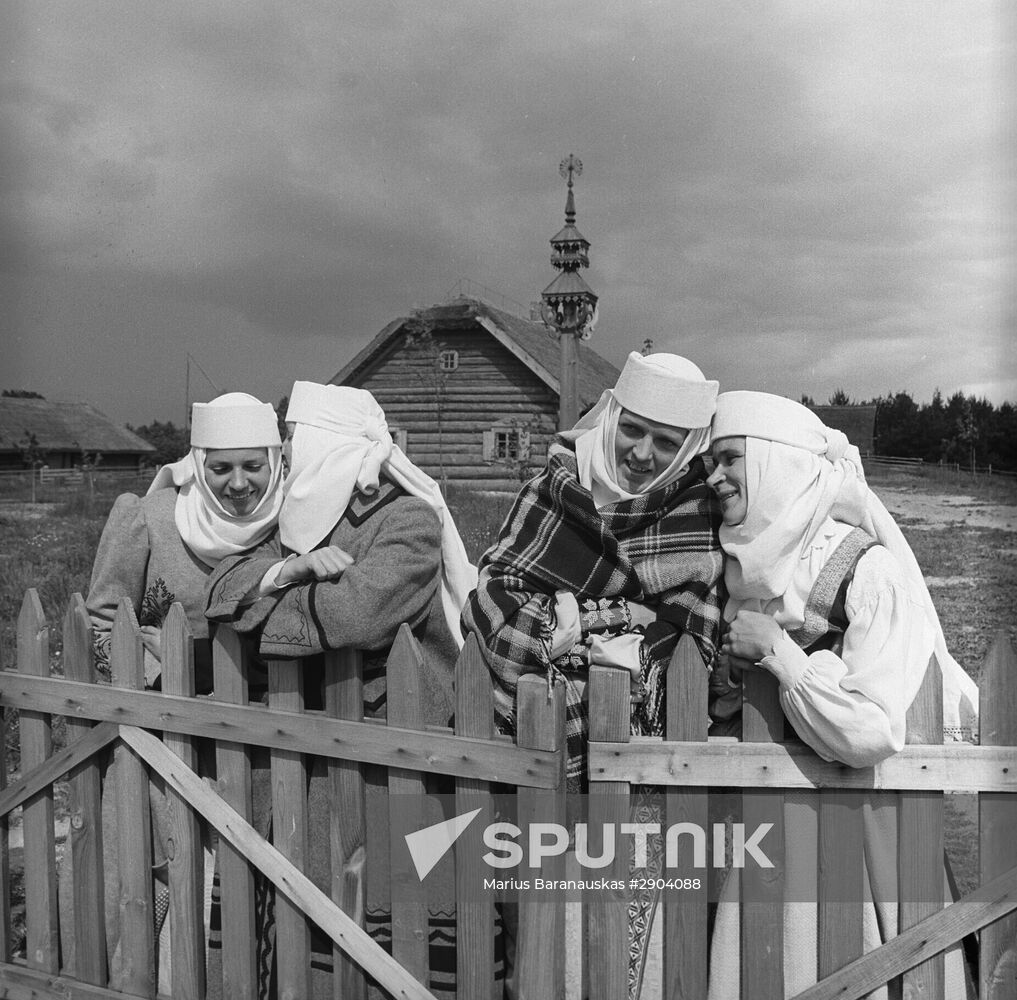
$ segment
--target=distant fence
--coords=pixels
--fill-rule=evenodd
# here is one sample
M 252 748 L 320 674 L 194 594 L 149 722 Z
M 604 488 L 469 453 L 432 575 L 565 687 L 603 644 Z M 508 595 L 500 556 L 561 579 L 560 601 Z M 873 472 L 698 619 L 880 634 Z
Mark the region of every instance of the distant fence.
M 964 475 L 979 475 L 1013 477 L 1017 477 L 1017 472 L 999 469 L 992 466 L 977 466 L 963 465 L 959 463 L 944 462 L 928 463 L 920 458 L 915 458 L 875 455 L 867 455 L 864 459 L 864 464 L 881 466 L 894 468 L 951 473 L 957 476 Z
M 21 777 L 0 792 L 0 997 L 118 999 L 156 996 L 149 782 L 165 783 L 173 817 L 168 870 L 172 997 L 201 1000 L 207 995 L 202 889 L 202 829 L 218 831 L 222 904 L 222 995 L 228 1000 L 255 998 L 255 877 L 276 886 L 277 996 L 307 998 L 312 923 L 333 940 L 333 996 L 363 1000 L 371 978 L 393 997 L 429 1000 L 433 969 L 427 943 L 430 888 L 415 875 L 404 837 L 425 825 L 390 803 L 422 794 L 425 775 L 447 775 L 455 788 L 455 813 L 493 812 L 493 782 L 515 789 L 518 821 L 565 824 L 563 689 L 533 674 L 519 683 L 516 740 L 494 735 L 491 683 L 476 643 L 470 638 L 456 665 L 456 730 L 424 725 L 420 714 L 421 650 L 404 625 L 387 659 L 387 722 L 363 720 L 361 656 L 351 650 L 327 654 L 323 711 L 305 711 L 302 661 L 269 661 L 267 706 L 249 700 L 250 658 L 233 630 L 220 628 L 213 639 L 214 696 L 194 697 L 193 662 L 184 612 L 174 604 L 163 630 L 164 692 L 143 691 L 143 648 L 133 611 L 125 600 L 118 611 L 111 641 L 112 686 L 95 683 L 88 613 L 76 594 L 63 621 L 63 676 L 50 676 L 49 632 L 36 591 L 27 592 L 18 621 L 18 670 L 0 672 L 0 706 L 20 711 Z M 742 872 L 741 995 L 746 1000 L 783 1000 L 781 905 L 787 871 L 798 859 L 783 856 L 786 791 L 809 795 L 818 820 L 818 964 L 822 980 L 797 1000 L 861 998 L 881 983 L 903 981 L 903 995 L 945 1000 L 940 953 L 970 933 L 980 935 L 981 1000 L 1014 1000 L 1017 980 L 1017 659 L 1006 641 L 996 642 L 982 670 L 982 746 L 942 745 L 937 671 L 932 670 L 908 719 L 912 746 L 873 769 L 854 769 L 822 760 L 801 744 L 784 743 L 775 683 L 761 671 L 746 675 L 742 741 L 707 739 L 707 676 L 692 640 L 682 639 L 667 671 L 667 739 L 629 737 L 630 681 L 625 671 L 593 668 L 590 675 L 589 827 L 629 818 L 634 784 L 663 786 L 665 820 L 707 830 L 711 785 L 739 789 L 745 826 L 773 823 L 776 869 Z M 453 849 L 458 998 L 484 1000 L 493 996 L 497 905 L 469 890 L 485 872 L 480 823 L 465 830 Z M 621 852 L 595 875 L 617 879 L 609 899 L 584 908 L 583 972 L 568 990 L 593 1000 L 624 1000 L 629 962 L 629 861 Z M 863 872 L 859 826 L 865 799 L 896 812 L 900 834 L 900 934 L 862 957 L 862 908 L 857 895 Z M 519 890 L 515 971 L 519 1000 L 556 1000 L 566 994 L 565 897 L 541 898 Z M 704 877 L 697 886 L 662 893 L 664 992 L 668 1000 L 706 1000 L 708 896 Z M 943 909 L 943 790 L 980 793 L 981 889 Z M 75 965 L 62 963 L 55 845 L 53 783 L 69 773 Z M 324 757 L 330 790 L 323 832 L 329 846 L 330 892 L 309 880 L 307 772 Z M 105 935 L 102 838 L 117 838 L 122 955 L 120 979 L 110 982 Z M 387 859 L 392 941 L 388 952 L 365 932 L 365 874 L 379 853 Z M 17 955 L 11 947 L 12 876 L 7 834 L 11 811 L 23 807 L 25 945 Z M 251 750 L 256 747 L 271 758 L 271 840 L 254 830 Z M 379 831 L 365 797 L 365 764 L 383 767 L 388 811 Z M 210 784 L 197 776 L 198 738 L 214 743 L 217 780 Z M 100 762 L 113 748 L 119 770 L 115 788 L 102 787 Z M 68 745 L 55 751 L 53 716 L 67 717 Z M 556 856 L 539 873 L 556 879 L 566 872 L 566 857 Z M 103 827 L 102 795 L 115 796 L 115 823 Z
M 0 470 L 0 501 L 29 502 L 33 499 L 37 502 L 59 502 L 83 491 L 108 493 L 117 492 L 133 492 L 146 489 L 154 475 L 154 469 L 120 468 L 95 469 L 89 472 L 78 469 L 57 469 L 41 468 L 36 470 Z

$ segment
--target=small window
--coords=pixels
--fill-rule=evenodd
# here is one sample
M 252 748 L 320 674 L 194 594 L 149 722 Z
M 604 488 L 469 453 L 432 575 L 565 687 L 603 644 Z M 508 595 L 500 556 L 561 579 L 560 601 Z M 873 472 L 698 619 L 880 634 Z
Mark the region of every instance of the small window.
M 486 461 L 501 463 L 510 463 L 524 461 L 529 458 L 530 446 L 530 434 L 528 430 L 501 425 L 484 432 L 483 456 Z
M 438 359 L 438 366 L 440 370 L 449 372 L 457 370 L 459 363 L 459 353 L 455 350 L 444 350 L 440 352 Z

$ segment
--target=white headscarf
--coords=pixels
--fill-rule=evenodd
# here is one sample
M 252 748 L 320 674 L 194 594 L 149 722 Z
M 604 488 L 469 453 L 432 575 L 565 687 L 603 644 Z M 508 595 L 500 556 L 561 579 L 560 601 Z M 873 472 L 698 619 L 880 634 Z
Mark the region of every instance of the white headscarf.
M 171 485 L 178 489 L 174 512 L 176 526 L 184 543 L 206 565 L 214 567 L 228 555 L 240 553 L 256 545 L 271 533 L 276 523 L 282 501 L 281 481 L 282 477 L 281 442 L 274 408 L 245 393 L 227 393 L 209 402 L 193 404 L 189 454 L 182 459 L 161 468 L 148 489 L 148 494 Z M 209 488 L 205 479 L 204 463 L 208 450 L 267 448 L 270 473 L 269 484 L 255 509 L 247 515 L 236 515 L 226 510 Z
M 815 577 L 808 560 L 811 543 L 827 518 L 864 529 L 890 551 L 904 570 L 911 598 L 924 608 L 935 633 L 935 651 L 944 679 L 944 727 L 970 728 L 977 717 L 978 687 L 949 653 L 935 607 L 917 561 L 899 526 L 866 482 L 858 449 L 838 430 L 826 427 L 812 411 L 792 400 L 760 392 L 736 391 L 719 394 L 711 438 L 744 437 L 747 515 L 740 525 L 720 527 L 720 541 L 725 554 L 725 581 L 729 594 L 724 616 L 730 621 L 747 602 L 784 597 L 782 611 L 775 617 L 784 628 L 794 628 L 804 622 L 804 606 Z
M 708 447 L 710 421 L 713 415 L 718 386 L 716 381 L 706 380 L 701 370 L 690 361 L 677 355 L 662 353 L 645 356 L 632 351 L 614 388 L 603 393 L 599 401 L 564 437 L 574 441 L 580 484 L 591 491 L 598 508 L 661 488 L 677 481 L 686 471 L 692 459 Z M 674 459 L 665 470 L 636 494 L 626 491 L 617 483 L 615 461 L 615 439 L 621 410 L 688 432 L 686 438 Z
M 477 569 L 470 563 L 463 544 L 437 483 L 412 463 L 393 442 L 383 412 L 370 392 L 357 388 L 296 381 L 290 395 L 286 421 L 294 423 L 290 471 L 283 488 L 284 500 L 279 520 L 281 541 L 290 550 L 306 555 L 330 533 L 344 513 L 356 489 L 367 496 L 377 491 L 382 472 L 413 496 L 423 499 L 438 514 L 442 531 L 442 602 L 452 635 L 461 647 L 460 615 L 467 598 L 477 581 Z

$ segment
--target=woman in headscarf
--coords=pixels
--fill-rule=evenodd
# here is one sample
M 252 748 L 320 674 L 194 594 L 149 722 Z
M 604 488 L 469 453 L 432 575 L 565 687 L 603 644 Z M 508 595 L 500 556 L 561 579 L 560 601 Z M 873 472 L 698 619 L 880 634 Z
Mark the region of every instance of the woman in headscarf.
M 281 441 L 274 407 L 246 393 L 232 392 L 192 406 L 189 454 L 160 469 L 144 497 L 125 493 L 116 499 L 103 531 L 94 562 L 86 606 L 90 616 L 98 671 L 108 676 L 111 631 L 118 606 L 124 597 L 130 601 L 142 630 L 146 686 L 159 688 L 161 672 L 161 628 L 172 603 L 181 603 L 194 639 L 194 666 L 197 693 L 208 693 L 212 687 L 211 652 L 204 609 L 208 577 L 222 558 L 253 548 L 274 532 L 281 503 L 282 464 Z M 164 932 L 168 890 L 162 883 L 169 821 L 166 797 L 153 791 L 154 867 L 160 878 L 156 894 L 156 932 L 159 943 L 158 975 L 161 989 L 169 989 L 168 934 Z M 119 975 L 119 904 L 115 837 L 104 837 L 107 935 L 112 981 Z M 65 961 L 73 965 L 74 938 L 70 931 L 71 877 L 69 851 L 60 878 Z M 108 831 L 117 820 L 112 813 L 114 772 L 110 770 L 105 782 L 104 807 Z M 210 881 L 209 861 L 206 857 L 206 880 Z
M 522 488 L 494 546 L 481 559 L 478 586 L 464 610 L 464 626 L 478 636 L 494 681 L 496 711 L 503 729 L 513 731 L 516 687 L 520 675 L 537 672 L 566 685 L 569 780 L 572 790 L 580 789 L 585 765 L 586 709 L 583 696 L 589 665 L 600 664 L 629 670 L 633 682 L 633 732 L 659 736 L 664 724 L 663 672 L 682 632 L 695 638 L 706 665 L 711 664 L 719 642 L 722 561 L 717 538 L 720 511 L 708 487 L 701 454 L 707 449 L 717 389 L 691 361 L 668 353 L 642 355 L 632 352 L 614 388 L 605 392 L 593 409 L 549 448 L 547 468 Z
M 718 385 L 686 358 L 664 353 L 645 356 L 632 352 L 614 388 L 606 391 L 592 410 L 550 447 L 546 469 L 522 488 L 502 528 L 500 538 L 481 558 L 478 585 L 463 614 L 464 627 L 476 633 L 493 679 L 497 718 L 503 731 L 514 731 L 516 686 L 521 675 L 534 672 L 566 687 L 567 784 L 570 792 L 584 791 L 588 719 L 585 690 L 589 666 L 602 665 L 628 671 L 631 680 L 633 733 L 662 735 L 665 722 L 664 672 L 681 634 L 692 635 L 707 666 L 711 666 L 719 643 L 722 560 L 717 537 L 720 510 L 705 483 L 706 472 L 701 455 L 707 448 Z M 629 909 L 629 997 L 640 995 L 658 892 L 633 892 Z M 659 822 L 659 802 L 647 791 L 637 798 L 633 820 Z M 652 837 L 643 876 L 660 874 L 660 840 Z M 515 910 L 507 905 L 504 911 L 510 965 Z M 510 970 L 507 994 L 515 994 Z
M 277 533 L 253 553 L 224 561 L 210 581 L 207 615 L 253 637 L 263 657 L 309 657 L 327 650 L 348 647 L 363 650 L 364 712 L 369 718 L 386 715 L 386 657 L 401 623 L 409 623 L 423 650 L 421 695 L 426 723 L 449 726 L 454 710 L 453 683 L 455 661 L 463 642 L 459 628 L 461 609 L 477 578 L 438 485 L 411 462 L 392 440 L 382 409 L 367 390 L 297 380 L 290 395 L 287 413 L 289 468 Z M 428 877 L 432 890 L 428 932 L 432 992 L 441 997 L 455 994 L 455 905 L 449 859 Z M 312 835 L 309 876 L 328 894 L 332 885 L 328 847 L 329 785 L 323 768 L 313 765 L 307 799 Z M 366 919 L 368 932 L 385 947 L 391 939 L 388 859 L 369 849 L 366 856 Z M 332 942 L 318 933 L 312 934 L 312 998 L 332 996 Z M 259 999 L 270 996 L 274 946 L 273 918 L 268 913 L 258 928 Z M 370 816 L 379 812 L 371 806 L 388 786 L 385 769 L 365 767 Z M 255 824 L 267 834 L 267 815 L 255 815 Z M 267 778 L 267 769 L 256 762 L 255 782 Z M 432 790 L 449 788 L 432 781 Z
M 223 558 L 251 549 L 273 533 L 282 501 L 281 441 L 274 407 L 245 393 L 227 393 L 207 403 L 193 403 L 189 454 L 159 471 L 144 497 L 124 493 L 115 501 L 99 543 L 86 604 L 92 623 L 98 669 L 108 670 L 110 633 L 120 599 L 129 598 L 143 632 L 146 684 L 157 685 L 160 671 L 160 632 L 164 618 L 173 602 L 181 602 L 195 641 L 195 669 L 199 694 L 211 690 L 211 663 L 204 600 L 209 575 Z
M 866 483 L 858 450 L 800 403 L 766 393 L 739 391 L 720 394 L 712 432 L 714 470 L 707 481 L 720 500 L 723 522 L 719 535 L 725 556 L 727 630 L 718 667 L 713 676 L 711 714 L 730 731 L 740 708 L 740 681 L 744 670 L 765 669 L 778 680 L 780 703 L 795 734 L 822 757 L 856 767 L 869 767 L 902 749 L 906 741 L 906 714 L 920 687 L 934 652 L 943 674 L 944 737 L 969 740 L 977 723 L 977 687 L 947 650 L 939 620 L 916 559 L 894 519 Z M 865 811 L 865 858 L 874 905 L 865 907 L 865 950 L 896 934 L 895 819 L 891 810 Z M 785 986 L 790 996 L 816 982 L 815 920 L 815 903 L 795 902 L 785 909 Z M 734 878 L 729 878 L 718 914 L 711 965 L 710 1000 L 739 997 L 737 925 Z M 815 834 L 813 813 L 796 809 L 794 823 L 787 828 L 789 858 Z M 964 978 L 957 951 L 948 955 L 948 996 L 964 997 Z M 810 894 L 799 889 L 789 894 L 804 901 Z M 802 873 L 788 864 L 789 881 Z

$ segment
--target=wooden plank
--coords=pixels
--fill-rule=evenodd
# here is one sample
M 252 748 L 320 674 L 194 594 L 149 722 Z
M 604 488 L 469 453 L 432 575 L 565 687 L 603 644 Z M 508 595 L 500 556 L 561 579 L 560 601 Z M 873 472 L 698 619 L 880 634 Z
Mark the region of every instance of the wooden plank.
M 790 1000 L 858 1000 L 902 973 L 950 947 L 967 935 L 982 929 L 1017 909 L 1017 866 L 944 909 L 937 912 L 880 947 L 869 952 L 819 983 L 798 994 Z
M 1017 792 L 1017 777 L 1012 748 L 961 744 L 906 746 L 903 750 L 872 768 L 852 768 L 836 762 L 825 762 L 804 744 L 734 743 L 725 738 L 710 740 L 707 744 L 663 742 L 652 738 L 634 737 L 630 745 L 590 743 L 591 772 L 596 776 L 639 783 L 690 786 L 770 787 L 789 789 L 823 789 L 947 791 Z
M 493 1000 L 495 959 L 493 898 L 482 892 L 483 878 L 491 872 L 483 862 L 483 828 L 493 820 L 493 806 L 489 783 L 461 778 L 455 781 L 457 816 L 480 808 L 478 819 L 461 836 L 455 844 L 457 936 L 457 996 Z M 490 676 L 475 635 L 471 634 L 467 639 L 457 660 L 455 672 L 456 709 L 455 730 L 458 735 L 490 738 L 494 731 L 493 691 Z
M 818 972 L 821 979 L 829 975 L 863 954 L 863 867 L 864 845 L 863 815 L 864 801 L 862 793 L 850 791 L 824 791 L 819 793 L 818 952 Z M 793 838 L 795 832 L 789 831 L 786 836 Z
M 425 788 L 422 773 L 393 767 L 388 777 L 392 929 L 392 957 L 420 982 L 425 984 L 429 981 L 428 922 L 427 891 L 417 874 L 405 840 L 407 834 L 414 833 L 426 826 L 424 806 Z M 387 718 L 393 725 L 406 729 L 424 729 L 423 694 L 421 688 L 422 654 L 407 625 L 402 624 L 387 659 Z
M 201 832 L 198 817 L 174 790 L 166 789 L 170 819 L 167 852 L 167 868 L 170 893 L 169 921 L 171 946 L 171 978 L 174 1000 L 204 1000 L 205 987 L 204 871 Z M 193 698 L 195 693 L 193 643 L 183 606 L 174 602 L 162 626 L 162 688 L 166 693 Z M 198 753 L 194 738 L 166 733 L 163 739 L 167 749 L 195 772 L 198 767 Z
M 6 815 L 42 791 L 65 774 L 70 774 L 72 780 L 77 772 L 89 765 L 94 755 L 118 739 L 118 728 L 112 723 L 101 723 L 88 729 L 88 735 L 77 740 L 6 787 L 0 795 L 0 815 Z
M 307 776 L 302 754 L 274 748 L 271 752 L 272 824 L 272 841 L 277 850 L 299 870 L 306 873 L 308 868 Z M 310 996 L 310 928 L 301 909 L 288 899 L 277 895 L 275 902 L 275 949 L 279 996 L 293 1000 Z M 269 693 L 269 708 L 296 713 L 302 712 L 304 703 L 301 675 L 302 663 L 276 660 L 268 663 Z
M 45 973 L 27 968 L 22 964 L 0 963 L 0 994 L 7 1000 L 82 1000 L 144 1000 L 146 998 L 97 985 L 80 982 L 69 976 Z
M 158 739 L 141 729 L 125 726 L 122 730 L 122 738 L 208 821 L 218 830 L 220 837 L 267 877 L 280 893 L 284 894 L 395 997 L 410 1000 L 434 1000 L 433 995 L 416 981 L 304 875 L 256 832 L 254 828 L 166 749 Z
M 584 902 L 589 953 L 585 966 L 588 971 L 590 1000 L 614 1000 L 627 994 L 629 951 L 629 894 L 627 888 L 607 890 Z M 616 850 L 613 863 L 595 874 L 627 886 L 629 875 L 629 858 L 620 836 L 621 824 L 629 821 L 630 805 L 630 788 L 626 782 L 591 780 L 589 784 L 589 855 L 595 857 L 603 853 L 603 831 L 605 826 L 614 829 Z M 628 671 L 604 667 L 591 667 L 589 673 L 589 732 L 591 737 L 605 742 L 624 743 L 629 739 L 631 702 L 631 680 Z
M 784 793 L 768 787 L 761 790 L 743 793 L 742 818 L 745 830 L 750 832 L 767 823 L 773 825 L 767 835 L 767 855 L 776 867 L 766 870 L 750 863 L 740 870 L 741 903 L 741 993 L 745 997 L 784 997 L 783 943 L 783 911 L 785 876 L 784 841 Z M 778 741 L 783 738 L 784 716 L 779 701 L 776 679 L 764 669 L 745 671 L 743 682 L 742 738 L 745 743 Z
M 328 767 L 330 794 L 330 842 L 333 900 L 362 930 L 365 926 L 366 810 L 363 765 L 351 761 L 329 760 Z M 362 654 L 357 650 L 344 649 L 325 653 L 325 712 L 331 717 L 360 720 L 363 716 Z M 366 1000 L 367 982 L 360 967 L 348 958 L 338 946 L 334 945 L 334 1000 Z
M 55 860 L 53 789 L 50 785 L 25 804 L 23 812 L 25 917 L 26 921 L 26 953 L 28 966 L 50 974 L 58 971 L 60 963 L 57 887 Z M 37 590 L 31 589 L 25 594 L 17 624 L 17 652 L 19 671 L 43 677 L 49 673 L 49 632 Z M 45 762 L 52 754 L 52 730 L 49 714 L 22 710 L 20 721 L 21 766 L 26 773 Z
M 226 840 L 220 839 L 218 857 L 221 906 L 223 996 L 228 1000 L 246 1000 L 257 995 L 257 980 L 255 960 L 255 908 L 253 872 L 244 855 Z M 216 744 L 217 787 L 223 801 L 247 823 L 251 823 L 253 814 L 250 759 L 242 731 L 231 726 L 227 732 L 239 738 L 236 742 L 221 740 Z M 212 707 L 225 712 L 226 705 L 244 705 L 248 697 L 247 665 L 239 638 L 231 628 L 213 628 L 213 651 L 214 701 Z M 194 699 L 195 707 L 202 700 Z
M 524 831 L 533 823 L 565 823 L 564 745 L 565 695 L 563 685 L 557 684 L 549 695 L 546 678 L 536 675 L 525 675 L 518 681 L 516 702 L 517 722 L 517 741 L 520 747 L 559 751 L 559 784 L 557 789 L 520 788 L 517 795 L 518 825 Z M 519 1000 L 543 1000 L 559 996 L 564 987 L 564 895 L 549 902 L 545 894 L 538 895 L 524 890 L 520 894 L 516 963 L 516 970 Z M 542 877 L 561 879 L 564 873 L 564 858 L 545 860 Z
M 901 929 L 912 927 L 942 908 L 944 901 L 944 801 L 942 792 L 917 792 L 905 791 L 900 793 L 898 818 L 899 916 Z M 907 714 L 907 739 L 909 743 L 941 744 L 943 740 L 943 716 L 942 673 L 934 654 L 919 692 Z M 943 955 L 939 955 L 905 973 L 903 980 L 903 996 L 943 1000 L 945 987 Z
M 665 872 L 665 878 L 700 878 L 700 889 L 664 890 L 664 996 L 672 1000 L 701 1000 L 706 997 L 708 964 L 707 959 L 707 871 L 695 869 L 690 860 L 690 844 L 679 845 L 679 870 Z M 689 635 L 683 635 L 669 664 L 666 683 L 666 735 L 669 740 L 706 742 L 708 734 L 708 675 L 695 641 Z M 708 793 L 703 791 L 670 788 L 665 792 L 667 826 L 688 822 L 703 830 L 709 830 Z
M 103 835 L 101 809 L 101 762 L 92 755 L 98 749 L 87 742 L 101 736 L 103 747 L 117 737 L 117 730 L 110 722 L 94 726 L 88 721 L 67 717 L 67 750 L 91 750 L 69 781 L 69 799 L 75 977 L 93 985 L 105 985 L 108 979 L 107 952 L 105 937 L 105 882 L 103 864 Z M 95 675 L 91 623 L 82 596 L 76 593 L 71 598 L 63 624 L 63 665 L 66 676 L 86 684 L 95 684 Z
M 984 662 L 980 680 L 980 740 L 983 745 L 1003 747 L 1013 757 L 1017 739 L 1017 656 L 1002 632 L 996 638 Z M 979 799 L 980 876 L 983 884 L 1017 865 L 1017 795 L 982 794 Z M 980 997 L 984 1000 L 1010 1000 L 1017 995 L 1017 914 L 1012 914 L 982 932 L 979 953 Z
M 119 872 L 119 931 L 122 965 L 112 984 L 123 991 L 151 997 L 156 994 L 151 829 L 151 805 L 149 783 L 144 764 L 127 746 L 120 744 L 115 751 L 115 774 L 114 791 L 117 821 L 116 837 Z M 113 687 L 140 689 L 144 687 L 144 665 L 142 640 L 133 608 L 127 598 L 122 598 L 114 619 L 110 648 L 110 662 Z
M 430 727 L 424 732 L 385 726 L 373 721 L 357 722 L 331 719 L 318 712 L 297 716 L 247 704 L 227 704 L 205 697 L 190 699 L 153 692 L 118 690 L 53 678 L 31 677 L 0 670 L 0 704 L 107 721 L 230 742 L 285 749 L 329 757 L 533 787 L 555 787 L 557 754 L 515 747 L 505 736 L 487 740 L 454 736 L 446 729 Z

